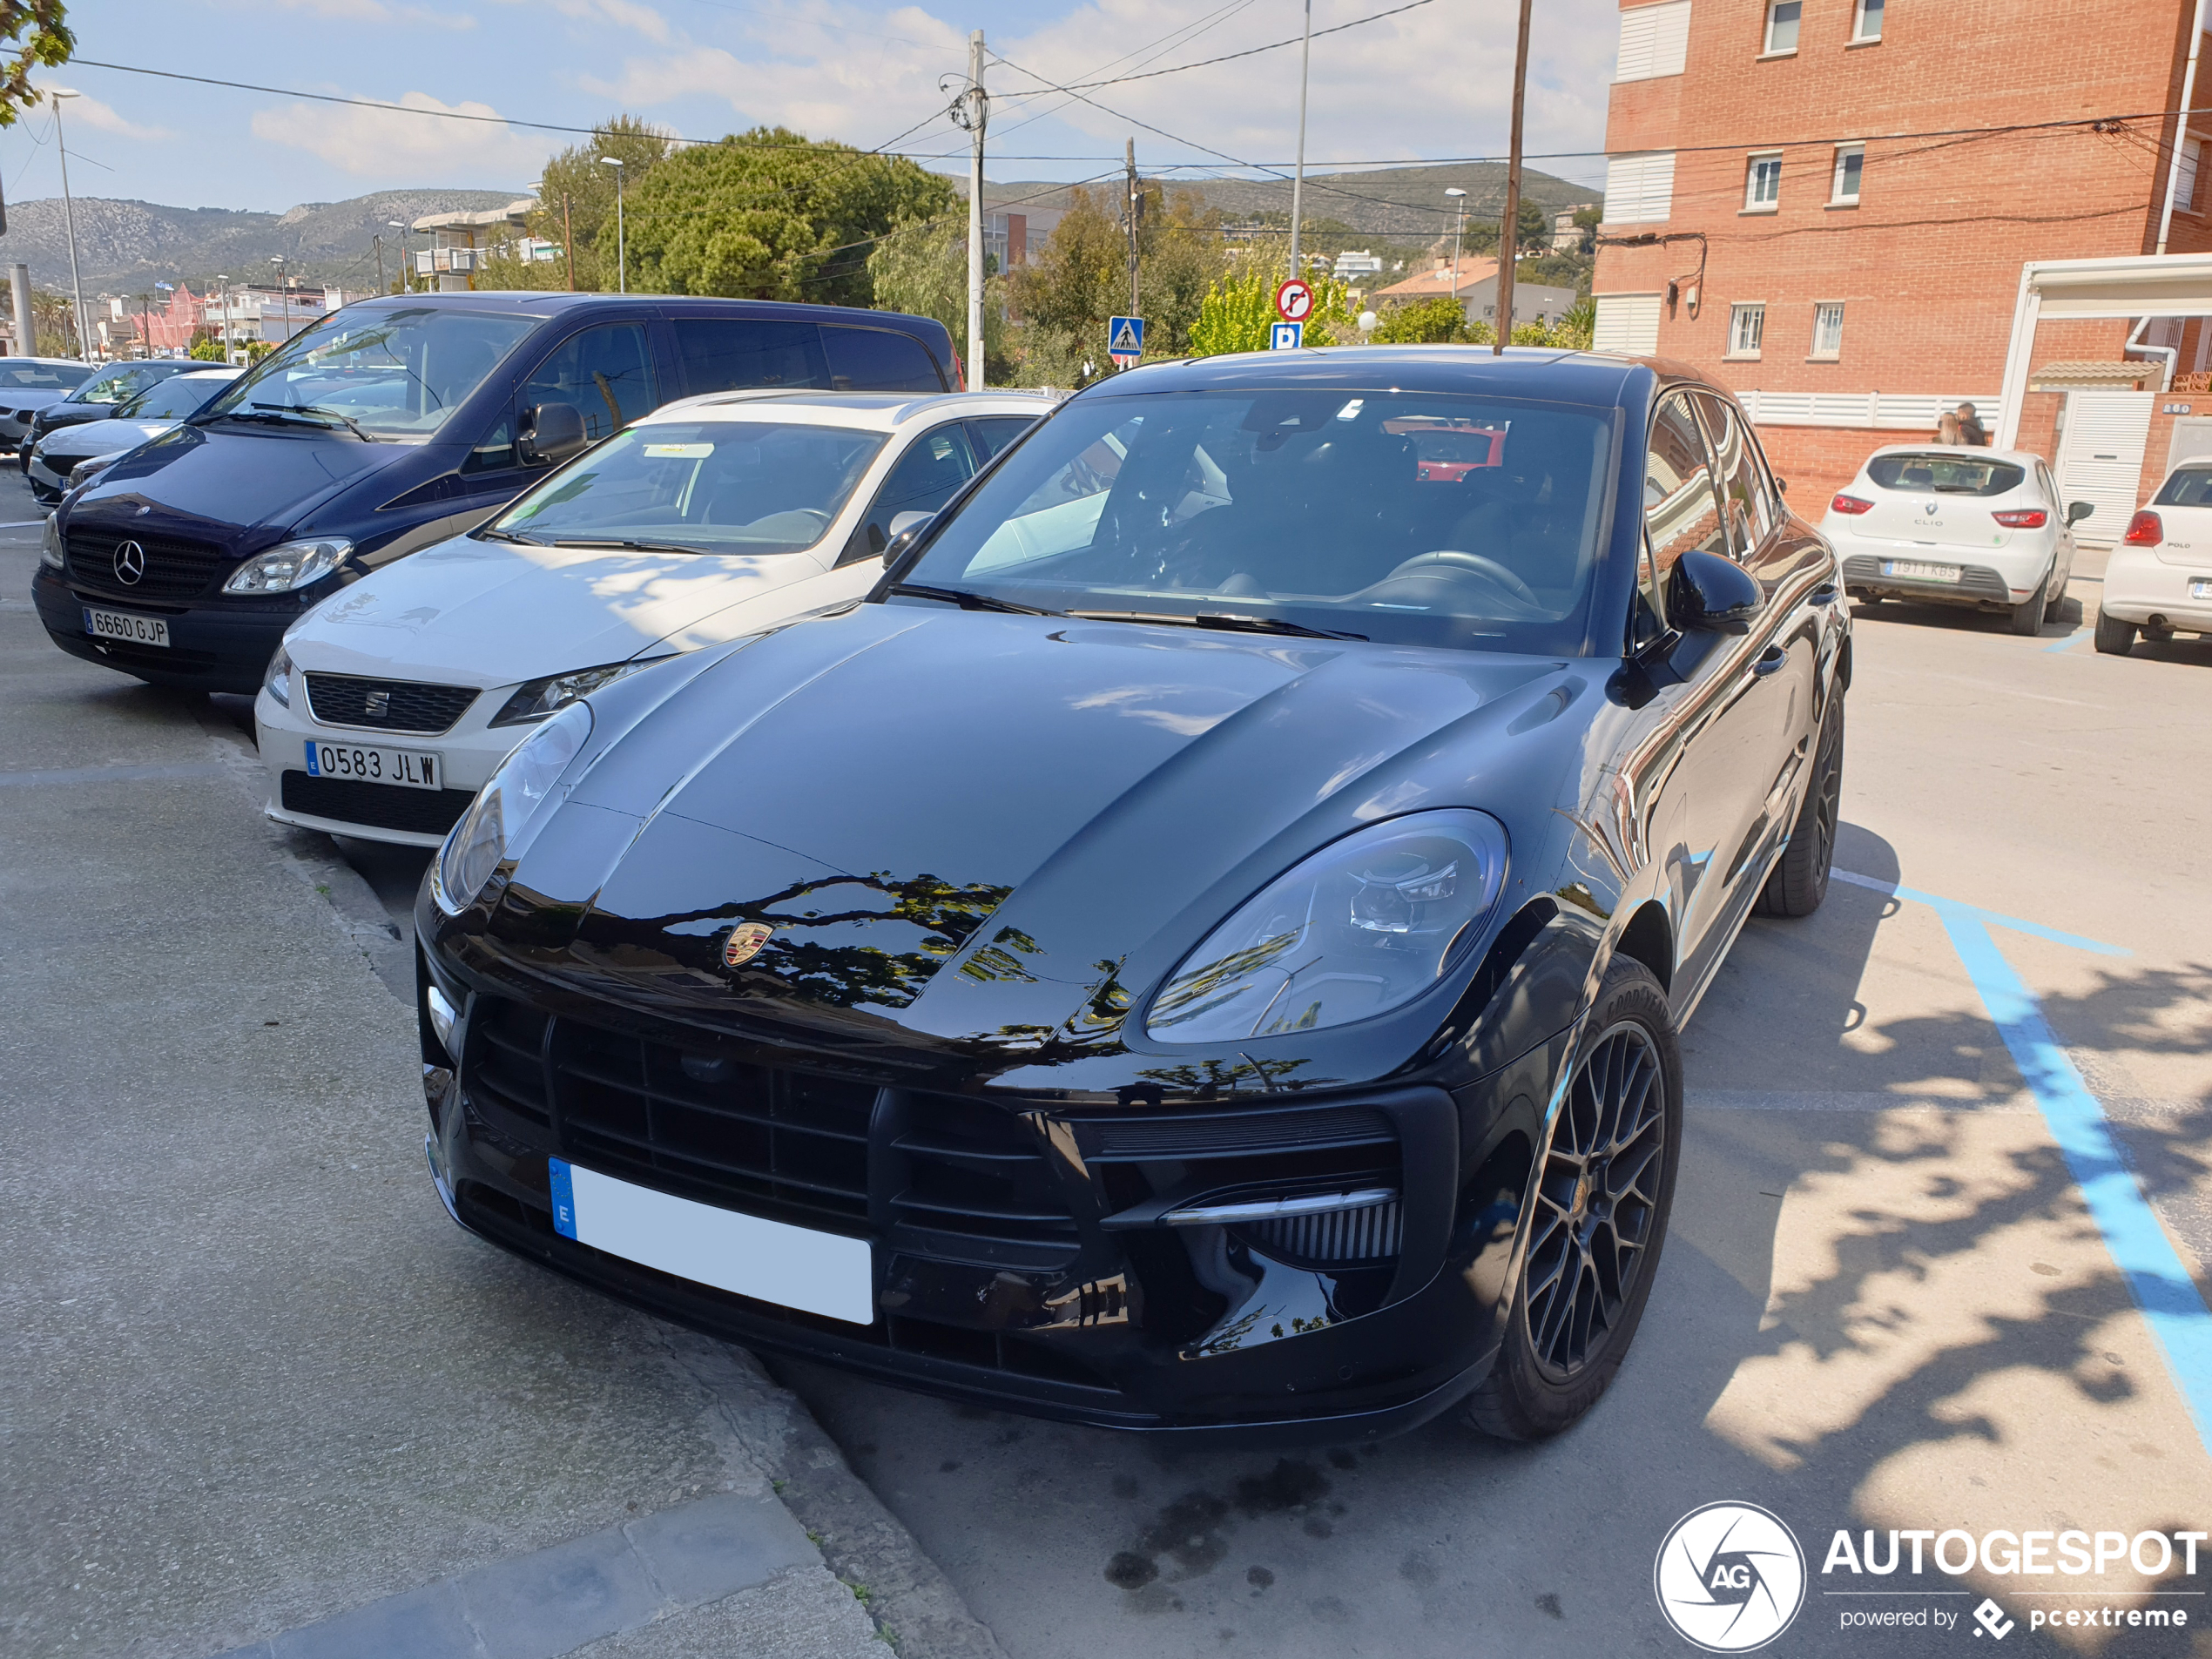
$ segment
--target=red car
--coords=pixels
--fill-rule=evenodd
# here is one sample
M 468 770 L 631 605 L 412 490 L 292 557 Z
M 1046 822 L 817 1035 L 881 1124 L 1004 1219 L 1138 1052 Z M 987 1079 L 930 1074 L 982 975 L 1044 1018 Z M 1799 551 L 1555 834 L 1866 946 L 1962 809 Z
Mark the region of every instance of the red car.
M 1404 421 L 1386 423 L 1386 430 L 1414 437 L 1419 458 L 1418 478 L 1424 482 L 1460 482 L 1471 470 L 1500 465 L 1507 434 L 1505 428 L 1480 427 L 1458 422 L 1449 423 Z

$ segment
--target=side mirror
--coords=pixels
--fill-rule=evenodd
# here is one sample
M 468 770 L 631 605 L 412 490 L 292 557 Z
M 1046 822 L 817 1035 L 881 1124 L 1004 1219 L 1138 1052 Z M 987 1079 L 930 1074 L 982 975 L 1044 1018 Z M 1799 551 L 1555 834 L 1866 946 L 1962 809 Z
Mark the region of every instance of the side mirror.
M 1788 485 L 1786 478 L 1777 476 L 1774 480 L 1776 490 L 1778 496 L 1786 495 Z
M 1764 601 L 1764 590 L 1748 571 L 1725 557 L 1699 549 L 1683 553 L 1676 566 L 1669 586 L 1669 624 L 1684 632 L 1704 631 L 1741 635 L 1746 633 Z
M 934 515 L 927 512 L 905 511 L 894 516 L 889 523 L 890 538 L 882 553 L 882 562 L 887 569 L 892 567 L 907 551 Z
M 524 427 L 517 447 L 526 465 L 541 466 L 557 464 L 582 453 L 589 446 L 580 411 L 571 403 L 549 402 L 533 406 L 523 412 Z
M 2094 510 L 2094 503 L 2085 501 L 2075 501 L 2067 505 L 2066 516 L 2066 523 L 2068 528 L 2092 516 Z

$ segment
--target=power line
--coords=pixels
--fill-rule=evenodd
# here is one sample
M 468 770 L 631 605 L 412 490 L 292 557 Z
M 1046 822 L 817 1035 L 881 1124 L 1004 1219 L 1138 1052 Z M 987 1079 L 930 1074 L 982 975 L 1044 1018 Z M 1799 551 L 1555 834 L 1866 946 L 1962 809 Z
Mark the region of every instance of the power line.
M 1228 62 L 1299 44 L 1305 37 L 1294 37 L 1288 39 L 1163 70 L 1123 75 L 1109 79 L 1078 83 L 1059 89 L 1065 91 L 1086 91 L 1177 73 Z M 1349 30 L 1433 3 L 1432 0 L 1409 0 L 1408 3 L 1325 29 L 1312 31 L 1312 39 Z

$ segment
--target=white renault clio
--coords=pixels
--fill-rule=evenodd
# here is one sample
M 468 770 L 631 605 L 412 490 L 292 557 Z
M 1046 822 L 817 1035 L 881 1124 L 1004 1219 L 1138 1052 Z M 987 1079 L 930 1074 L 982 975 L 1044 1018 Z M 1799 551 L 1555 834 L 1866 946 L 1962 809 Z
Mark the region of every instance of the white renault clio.
M 2013 633 L 2032 635 L 2059 611 L 2075 555 L 2073 526 L 2091 514 L 2091 502 L 2063 504 L 2047 464 L 2034 454 L 1960 447 L 1916 445 L 1885 448 L 1871 454 L 1851 484 L 1833 498 L 1820 527 L 1841 559 L 1847 592 L 1854 597 L 1906 599 L 1964 605 L 2008 615 Z
M 2131 650 L 2139 631 L 2153 643 L 2170 639 L 2177 631 L 2212 636 L 2212 457 L 2195 457 L 2175 465 L 2148 505 L 2134 514 L 2107 563 L 2094 640 L 2097 651 L 2124 655 Z
M 894 395 L 733 392 L 671 402 L 563 467 L 478 530 L 413 554 L 347 587 L 300 619 L 273 658 L 255 705 L 260 754 L 271 776 L 267 815 L 294 826 L 389 842 L 435 847 L 509 752 L 563 702 L 661 659 L 860 597 L 876 582 L 889 539 L 930 514 L 1050 407 L 1040 394 Z

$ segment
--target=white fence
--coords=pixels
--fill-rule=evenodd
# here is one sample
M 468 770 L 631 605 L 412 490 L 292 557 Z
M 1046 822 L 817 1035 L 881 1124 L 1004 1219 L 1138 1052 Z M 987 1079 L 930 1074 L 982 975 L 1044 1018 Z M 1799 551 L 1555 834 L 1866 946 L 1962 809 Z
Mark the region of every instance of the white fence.
M 1993 394 L 1919 395 L 1746 391 L 1737 394 L 1752 423 L 1761 426 L 1812 426 L 1924 431 L 1932 435 L 1943 412 L 1966 401 L 1974 404 L 1983 425 L 1993 432 L 1998 425 L 1999 395 Z

